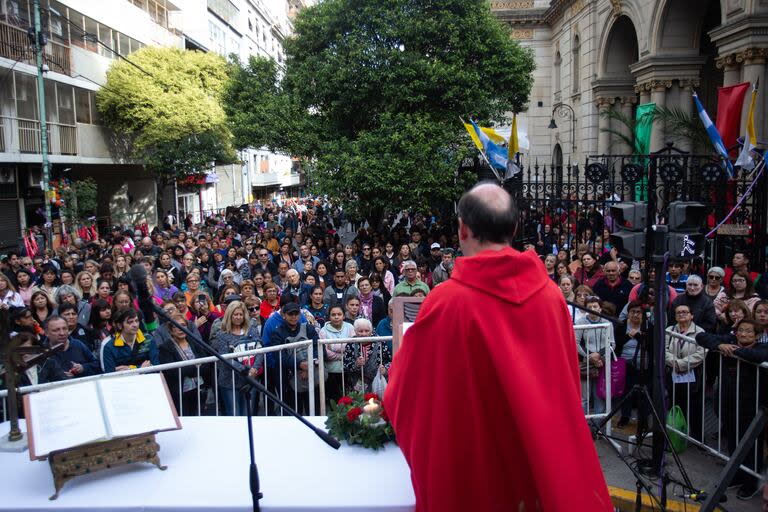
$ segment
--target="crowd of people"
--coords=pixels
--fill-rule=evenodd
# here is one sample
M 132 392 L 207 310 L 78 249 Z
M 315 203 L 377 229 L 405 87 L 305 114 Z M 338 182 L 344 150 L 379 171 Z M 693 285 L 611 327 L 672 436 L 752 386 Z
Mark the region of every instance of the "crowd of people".
M 313 361 L 308 360 L 307 351 L 271 353 L 266 357 L 246 355 L 233 359 L 304 413 L 308 413 L 308 373 L 314 370 L 316 387 L 322 377 L 329 400 L 336 400 L 351 389 L 370 391 L 377 374 L 385 378 L 392 358 L 392 343 L 324 343 L 319 351 L 317 340 L 359 337 L 392 336 L 392 298 L 399 295 L 425 296 L 432 287 L 451 277 L 456 237 L 438 218 L 405 213 L 385 219 L 386 230 L 352 229 L 341 210 L 318 198 L 285 202 L 256 203 L 194 224 L 188 216 L 183 226 L 167 224 L 147 234 L 117 227 L 93 242 L 75 240 L 73 244 L 31 255 L 11 251 L 0 260 L 0 305 L 12 335 L 24 336 L 24 343 L 41 345 L 64 344 L 51 358 L 21 375 L 22 386 L 195 359 L 205 355 L 183 332 L 161 318 L 158 326 L 145 322 L 138 302 L 136 284 L 128 275 L 132 265 L 143 265 L 148 273 L 147 285 L 154 299 L 170 318 L 181 322 L 219 353 L 229 354 L 303 340 L 314 340 Z M 211 413 L 219 407 L 225 414 L 244 414 L 247 401 L 238 391 L 231 370 L 191 365 L 167 372 L 166 379 L 177 407 L 185 414 Z M 317 354 L 323 354 L 324 375 L 318 375 Z
M 308 375 L 325 382 L 326 397 L 333 402 L 351 389 L 370 391 L 377 375 L 386 377 L 392 357 L 391 342 L 316 344 L 321 340 L 392 335 L 392 297 L 425 295 L 450 277 L 460 244 L 451 218 L 407 212 L 386 217 L 377 225 L 351 228 L 342 211 L 325 200 L 310 198 L 282 202 L 257 202 L 195 224 L 188 217 L 182 226 L 167 224 L 147 233 L 116 228 L 93 242 L 76 241 L 70 245 L 32 255 L 9 252 L 0 263 L 0 311 L 4 310 L 12 332 L 29 344 L 64 343 L 64 349 L 22 376 L 22 386 L 199 358 L 204 355 L 183 331 L 162 320 L 155 330 L 148 329 L 137 304 L 136 285 L 127 274 L 136 263 L 145 266 L 153 298 L 171 318 L 185 325 L 218 352 L 228 354 L 304 340 L 314 340 L 312 361 L 304 350 L 237 357 L 234 361 L 306 414 L 309 400 Z M 744 364 L 736 372 L 737 360 L 768 361 L 768 274 L 751 266 L 748 252 L 736 251 L 728 266 L 705 267 L 700 259 L 671 262 L 666 278 L 669 294 L 668 331 L 695 338 L 697 343 L 666 337 L 667 402 L 689 412 L 690 436 L 704 441 L 702 405 L 719 385 L 720 413 L 726 441 L 732 447 L 766 396 L 757 389 L 758 367 Z M 565 229 L 557 212 L 526 220 L 525 232 L 532 232 L 523 249 L 537 251 L 551 279 L 559 286 L 566 300 L 586 308 L 569 307 L 575 326 L 605 322 L 597 313 L 620 319 L 615 327 L 575 331 L 582 374 L 584 409 L 588 414 L 606 412 L 597 384 L 608 344 L 626 363 L 626 391 L 650 376 L 646 344 L 656 302 L 653 269 L 621 257 L 609 242 L 609 222 L 592 206 L 573 222 L 580 230 Z M 168 372 L 166 381 L 182 414 L 205 414 L 220 406 L 225 414 L 244 414 L 249 398 L 239 392 L 229 370 L 190 366 Z M 627 401 L 617 426 L 629 425 L 635 405 L 640 428 L 648 417 L 644 406 Z M 741 474 L 745 497 L 757 482 Z M 324 374 L 320 374 L 317 357 L 323 357 Z M 721 373 L 716 353 L 725 356 Z
M 704 444 L 708 441 L 704 427 L 704 418 L 712 413 L 718 417 L 724 443 L 732 451 L 766 399 L 765 384 L 768 373 L 754 364 L 741 364 L 741 360 L 759 364 L 768 360 L 768 273 L 759 274 L 752 269 L 747 252 L 736 251 L 728 267 L 712 266 L 708 268 L 691 260 L 671 261 L 666 276 L 668 299 L 664 370 L 667 409 L 678 405 L 686 417 L 689 436 Z M 648 280 L 644 280 L 640 262 L 623 260 L 608 243 L 598 255 L 585 244 L 578 245 L 579 258 L 569 262 L 549 253 L 543 260 L 552 278 L 557 281 L 566 300 L 585 307 L 587 311 L 570 306 L 575 325 L 606 324 L 605 315 L 619 319 L 609 327 L 576 330 L 576 338 L 582 373 L 582 401 L 585 413 L 600 414 L 605 412 L 605 391 L 598 382 L 605 378 L 603 368 L 611 362 L 606 357 L 606 348 L 625 362 L 623 393 L 630 394 L 636 384 L 651 385 L 653 358 L 648 334 L 654 326 L 654 310 L 658 305 L 654 268 L 648 268 Z M 637 392 L 622 406 L 617 426 L 624 429 L 630 422 L 633 408 L 637 408 L 637 429 L 647 431 L 650 408 Z M 737 495 L 748 500 L 757 492 L 757 480 L 742 470 L 733 482 L 741 485 Z M 747 465 L 761 471 L 763 454 L 747 456 Z M 756 446 L 762 447 L 766 436 L 762 433 Z M 710 409 L 704 408 L 709 396 Z

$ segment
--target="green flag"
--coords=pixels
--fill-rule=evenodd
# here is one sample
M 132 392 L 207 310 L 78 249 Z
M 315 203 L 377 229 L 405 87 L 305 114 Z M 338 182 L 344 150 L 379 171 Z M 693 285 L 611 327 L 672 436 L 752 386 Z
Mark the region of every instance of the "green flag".
M 655 103 L 646 103 L 638 106 L 636 111 L 635 134 L 635 154 L 639 156 L 638 161 L 647 170 L 648 160 L 641 157 L 644 155 L 648 155 L 650 151 L 650 145 L 651 133 L 653 122 L 653 115 L 655 108 Z M 644 174 L 641 180 L 636 184 L 635 191 L 636 200 L 647 201 L 647 175 Z

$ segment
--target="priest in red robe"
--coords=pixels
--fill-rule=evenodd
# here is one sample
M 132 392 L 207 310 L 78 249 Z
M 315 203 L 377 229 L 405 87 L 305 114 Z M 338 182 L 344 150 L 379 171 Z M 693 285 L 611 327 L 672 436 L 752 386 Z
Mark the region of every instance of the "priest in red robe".
M 581 406 L 579 372 L 573 326 L 561 293 L 549 277 L 534 251 L 521 253 L 509 247 L 518 219 L 510 195 L 496 184 L 480 184 L 464 195 L 459 204 L 459 238 L 464 257 L 457 259 L 451 279 L 437 286 L 423 302 L 415 324 L 409 328 L 392 364 L 384 405 L 393 424 L 397 440 L 410 467 L 418 512 L 484 511 L 606 511 L 613 510 L 603 475 Z

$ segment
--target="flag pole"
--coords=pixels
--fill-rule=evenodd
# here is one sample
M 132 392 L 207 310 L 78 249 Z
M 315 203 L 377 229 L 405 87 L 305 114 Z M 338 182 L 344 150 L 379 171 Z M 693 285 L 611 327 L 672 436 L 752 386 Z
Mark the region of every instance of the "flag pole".
M 503 183 L 503 181 L 501 177 L 493 166 L 490 162 L 485 153 L 483 149 L 478 148 L 484 160 L 488 165 L 496 177 L 499 182 L 499 183 Z M 459 116 L 459 118 L 462 123 L 462 125 L 466 126 L 466 124 L 461 116 Z

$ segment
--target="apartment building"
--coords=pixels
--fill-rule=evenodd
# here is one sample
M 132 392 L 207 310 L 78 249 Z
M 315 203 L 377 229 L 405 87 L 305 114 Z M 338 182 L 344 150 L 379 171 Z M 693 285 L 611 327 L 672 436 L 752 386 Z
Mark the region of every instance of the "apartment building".
M 125 163 L 114 150 L 111 134 L 100 122 L 95 103 L 95 92 L 104 84 L 106 71 L 118 54 L 129 55 L 146 45 L 183 46 L 182 35 L 169 24 L 178 7 L 169 0 L 111 0 L 107 3 L 88 0 L 40 0 L 43 30 L 48 40 L 44 50 L 45 109 L 48 128 L 51 179 L 92 177 L 96 179 L 99 193 L 98 220 L 102 226 L 119 223 L 135 224 L 145 221 L 154 226 L 157 220 L 157 185 L 140 166 Z M 21 230 L 27 226 L 43 224 L 42 164 L 39 115 L 41 105 L 37 94 L 35 56 L 27 31 L 34 23 L 33 0 L 0 0 L 0 178 L 0 247 L 16 247 Z

